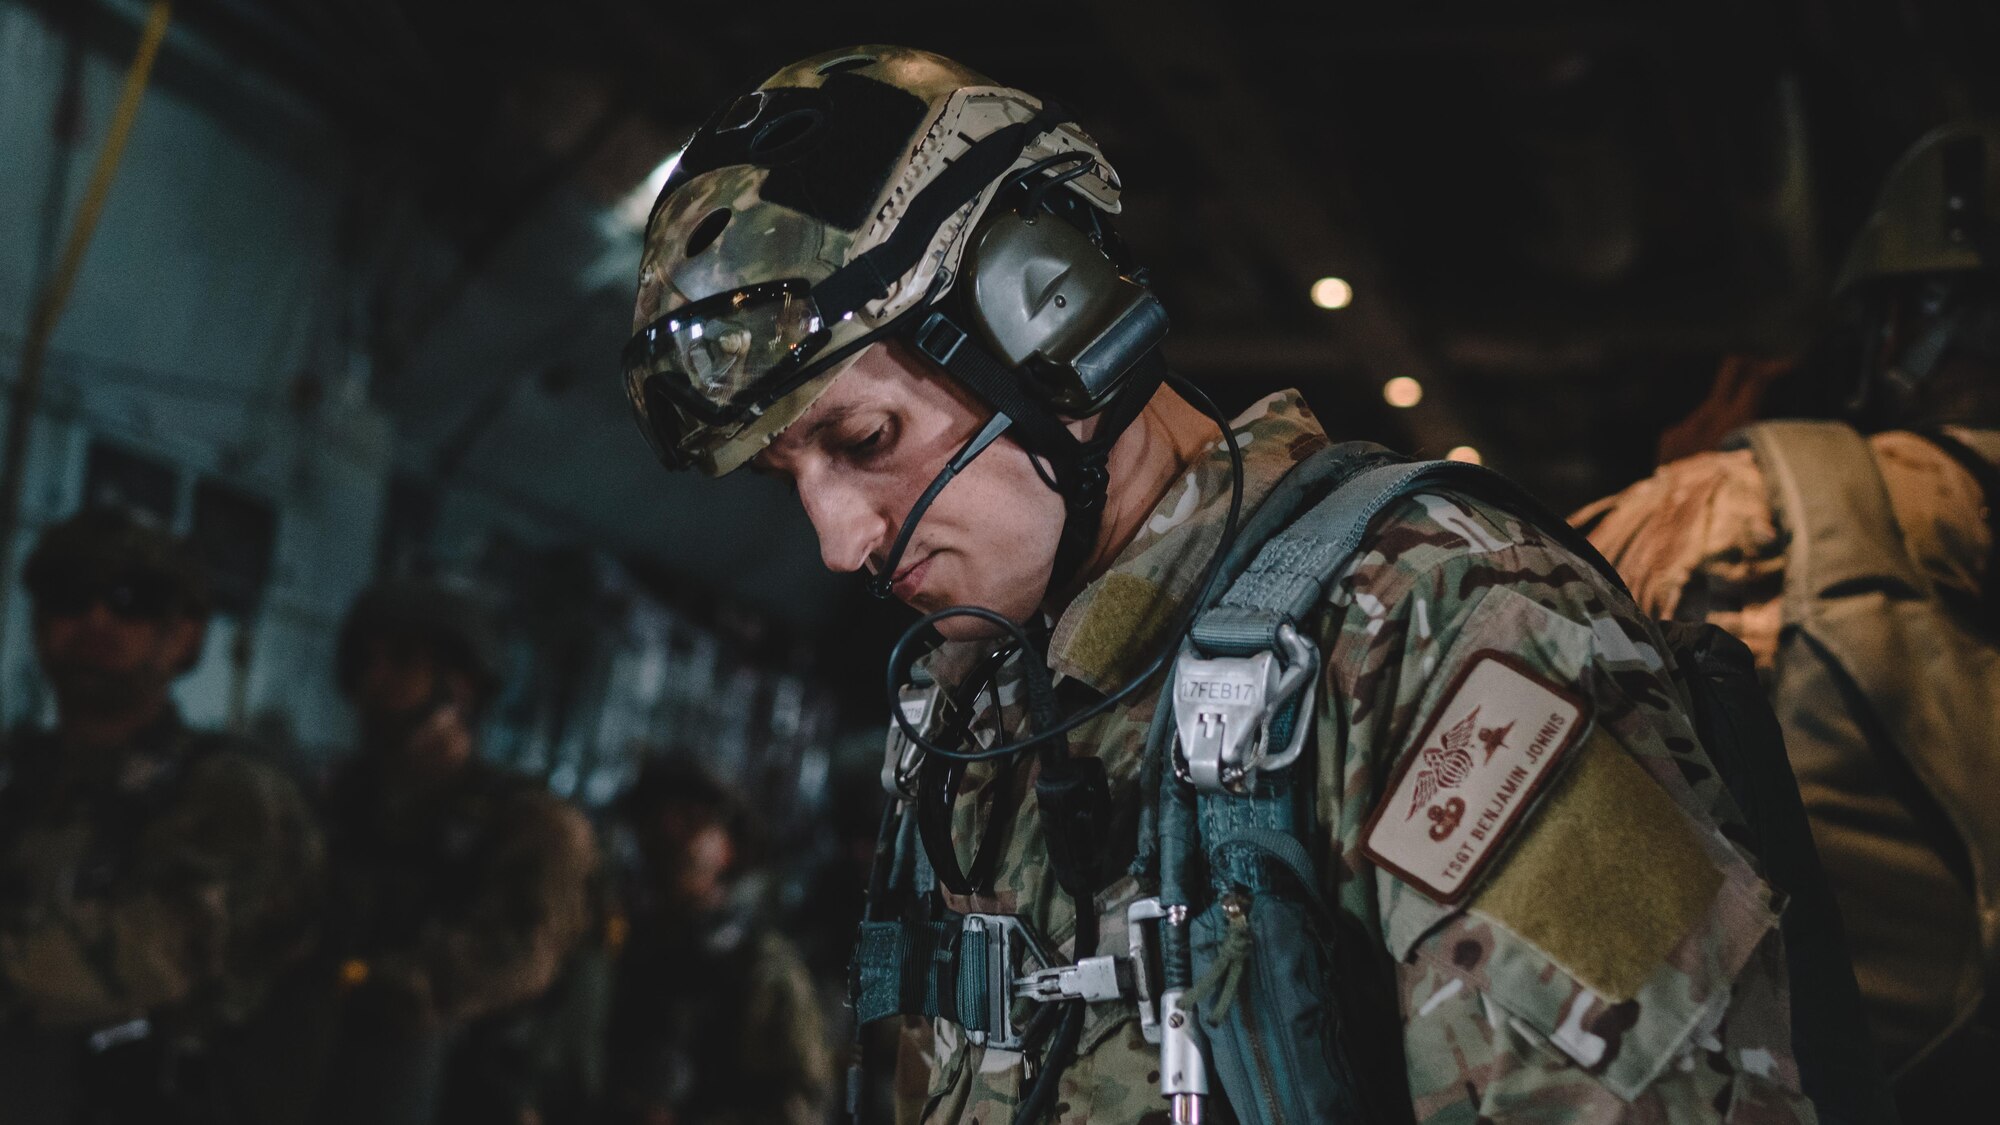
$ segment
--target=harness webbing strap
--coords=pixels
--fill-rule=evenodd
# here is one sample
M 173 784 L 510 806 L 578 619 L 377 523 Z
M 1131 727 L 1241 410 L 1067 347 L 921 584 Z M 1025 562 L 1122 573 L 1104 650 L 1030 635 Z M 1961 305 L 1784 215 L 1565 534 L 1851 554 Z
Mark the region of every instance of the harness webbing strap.
M 1817 600 L 1863 589 L 1879 590 L 1892 599 L 1922 599 L 1932 592 L 1930 579 L 1912 560 L 1867 440 L 1845 424 L 1813 421 L 1777 421 L 1750 426 L 1740 435 L 1765 471 L 1773 505 L 1791 536 L 1786 558 L 1787 588 L 1783 606 L 1786 626 L 1801 622 Z
M 1327 589 L 1357 550 L 1372 520 L 1391 503 L 1428 484 L 1444 484 L 1480 471 L 1474 467 L 1453 462 L 1385 464 L 1359 473 L 1269 541 L 1216 606 L 1197 620 L 1192 635 L 1197 646 L 1211 655 L 1243 655 L 1275 648 L 1279 626 L 1299 621 L 1323 600 Z
M 1161 930 L 1169 989 L 1187 983 L 1208 1043 L 1209 1058 L 1234 1111 L 1248 1125 L 1302 1121 L 1351 1122 L 1409 1118 L 1393 992 L 1393 970 L 1367 954 L 1372 942 L 1330 938 L 1355 922 L 1325 899 L 1308 842 L 1317 838 L 1313 757 L 1253 773 L 1245 791 L 1180 784 L 1162 763 L 1158 854 L 1162 906 L 1187 905 L 1190 924 Z M 1405 463 L 1377 447 L 1357 444 L 1333 447 L 1295 469 L 1297 505 L 1256 514 L 1255 557 L 1229 568 L 1234 578 L 1223 598 L 1196 617 L 1189 644 L 1209 661 L 1254 660 L 1262 653 L 1286 654 L 1281 629 L 1307 625 L 1364 547 L 1371 525 L 1393 505 L 1419 493 L 1450 491 L 1477 497 L 1521 519 L 1525 540 L 1555 540 L 1599 573 L 1607 586 L 1624 588 L 1616 573 L 1580 535 L 1496 473 L 1456 462 Z M 1295 698 L 1282 712 L 1263 716 L 1265 748 L 1287 743 L 1295 724 L 1313 719 Z
M 856 951 L 855 992 L 853 999 L 857 1022 L 863 1024 L 896 1015 L 942 1016 L 957 1023 L 960 1011 L 978 1013 L 977 1019 L 984 1021 L 984 971 L 959 974 L 961 926 L 956 918 L 935 922 L 877 921 L 861 924 Z M 977 991 L 970 1004 L 965 1003 L 968 984 Z
M 1371 524 L 1389 505 L 1417 493 L 1447 487 L 1492 501 L 1590 564 L 1617 589 L 1625 589 L 1621 577 L 1583 536 L 1505 478 L 1481 466 L 1450 461 L 1384 463 L 1356 473 L 1281 532 L 1269 539 L 1216 606 L 1198 618 L 1191 633 L 1194 643 L 1204 654 L 1238 656 L 1276 648 L 1278 627 L 1304 619 L 1322 601 L 1361 546 Z

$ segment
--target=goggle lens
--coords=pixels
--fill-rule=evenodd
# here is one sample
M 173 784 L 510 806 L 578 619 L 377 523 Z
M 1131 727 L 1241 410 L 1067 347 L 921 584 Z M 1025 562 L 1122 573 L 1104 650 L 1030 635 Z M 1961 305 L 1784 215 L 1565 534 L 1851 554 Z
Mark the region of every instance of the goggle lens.
M 625 349 L 624 364 L 628 395 L 642 431 L 658 456 L 673 468 L 686 465 L 680 446 L 696 429 L 732 427 L 748 419 L 789 386 L 832 336 L 816 310 L 807 282 L 795 280 L 753 286 L 697 301 L 657 319 L 637 333 Z

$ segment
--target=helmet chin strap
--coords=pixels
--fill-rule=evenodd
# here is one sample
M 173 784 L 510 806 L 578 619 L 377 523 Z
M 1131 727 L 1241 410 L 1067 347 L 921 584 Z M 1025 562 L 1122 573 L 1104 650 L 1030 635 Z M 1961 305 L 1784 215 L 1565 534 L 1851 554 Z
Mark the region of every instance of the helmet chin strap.
M 1165 376 L 1165 363 L 1155 350 L 1141 358 L 1110 405 L 1098 415 L 1099 425 L 1090 440 L 1078 439 L 1058 416 L 1022 391 L 1020 377 L 941 314 L 934 314 L 915 332 L 916 348 L 996 410 L 995 415 L 946 463 L 905 517 L 889 554 L 867 584 L 872 595 L 887 598 L 918 523 L 949 482 L 1010 428 L 1029 456 L 1048 461 L 1054 475 L 1043 478 L 1064 500 L 1065 518 L 1051 568 L 1050 590 L 1069 583 L 1088 559 L 1100 533 L 1109 482 L 1108 461 L 1112 447 L 1139 414 Z
M 1013 423 L 1005 413 L 997 413 L 970 439 L 966 442 L 932 481 L 904 519 L 891 549 L 878 572 L 868 579 L 868 590 L 878 598 L 886 598 L 890 595 L 901 560 L 922 517 L 944 488 Z

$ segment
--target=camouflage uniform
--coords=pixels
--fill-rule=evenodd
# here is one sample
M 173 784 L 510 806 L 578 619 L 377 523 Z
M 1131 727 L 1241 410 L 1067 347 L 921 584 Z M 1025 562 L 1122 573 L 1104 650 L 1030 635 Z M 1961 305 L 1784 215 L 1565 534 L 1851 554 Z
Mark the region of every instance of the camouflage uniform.
M 1813 1121 L 1790 1051 L 1784 962 L 1771 893 L 1731 835 L 1743 822 L 1696 742 L 1654 628 L 1591 570 L 1509 516 L 1462 496 L 1421 494 L 1390 510 L 1336 587 L 1315 628 L 1325 660 L 1315 730 L 1327 891 L 1377 935 L 1396 964 L 1409 1090 L 1421 1122 L 1470 1121 L 1523 1116 L 1571 1121 Z M 1577 698 L 1585 718 L 1531 807 L 1487 844 L 1493 861 L 1468 898 L 1444 907 L 1363 852 L 1369 820 L 1429 738 L 1430 724 L 1456 701 L 1459 675 L 1492 651 L 1508 655 L 1535 682 Z M 1136 538 L 1056 621 L 1048 659 L 1071 706 L 1119 685 L 1162 645 L 1220 537 L 1229 496 L 1230 460 L 1217 444 L 1169 489 Z M 951 896 L 953 909 L 1016 913 L 1067 954 L 1075 919 L 1050 872 L 1028 769 L 971 767 L 952 824 L 963 862 L 994 806 L 1018 808 L 991 896 Z M 1054 1120 L 1108 1125 L 1165 1122 L 1154 1049 L 1145 1044 L 1129 1004 L 1092 1005 L 1077 1061 L 1063 1076 Z M 1006 1122 L 1023 1088 L 1019 1055 L 970 1046 L 950 1023 L 937 1023 L 925 1105 L 903 1107 L 902 1120 Z M 1256 506 L 1281 475 L 1328 443 L 1303 401 L 1288 392 L 1258 403 L 1234 425 L 1244 450 L 1246 509 Z M 1078 730 L 1071 746 L 1105 761 L 1117 811 L 1104 839 L 1131 848 L 1142 742 L 1155 705 L 1151 691 Z M 1124 947 L 1123 906 L 1142 892 L 1129 876 L 1100 892 L 1101 951 Z M 963 653 L 947 649 L 933 666 L 949 682 Z M 1016 719 L 1003 686 L 1003 724 Z
M 155 1120 L 261 1120 L 232 1074 L 234 1041 L 284 969 L 306 951 L 320 887 L 323 860 L 319 834 L 295 786 L 249 749 L 221 736 L 190 731 L 171 711 L 116 754 L 67 750 L 53 731 L 15 737 L 0 755 L 0 1023 L 4 1028 L 7 1120 L 119 1120 L 140 1112 Z M 82 1107 L 64 1110 L 70 1084 L 81 1084 Z
M 377 760 L 364 754 L 334 780 L 327 809 L 332 866 L 331 947 L 351 990 L 328 1093 L 328 1120 L 428 1120 L 443 1092 L 445 1056 L 454 1040 L 480 1038 L 549 990 L 591 927 L 598 862 L 594 833 L 582 814 L 532 781 L 475 759 L 428 791 L 407 792 L 382 777 Z M 497 1076 L 511 1085 L 529 1076 L 512 1074 Z M 384 1040 L 402 1040 L 409 1049 L 395 1050 Z
M 669 1110 L 676 1125 L 822 1125 L 832 1098 L 833 1068 L 818 993 L 793 943 L 767 927 L 733 917 L 697 932 L 672 936 L 639 926 L 622 954 L 612 1026 L 614 1121 L 644 1121 L 644 1111 Z

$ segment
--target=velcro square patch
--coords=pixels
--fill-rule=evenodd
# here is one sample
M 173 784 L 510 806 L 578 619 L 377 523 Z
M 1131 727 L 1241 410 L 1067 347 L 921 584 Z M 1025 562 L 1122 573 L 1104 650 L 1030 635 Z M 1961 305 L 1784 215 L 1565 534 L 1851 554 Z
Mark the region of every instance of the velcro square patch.
M 1405 759 L 1363 833 L 1364 854 L 1439 903 L 1456 903 L 1469 891 L 1587 723 L 1586 707 L 1580 698 L 1540 678 L 1512 656 L 1491 650 L 1476 653 L 1434 712 L 1414 752 Z

